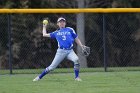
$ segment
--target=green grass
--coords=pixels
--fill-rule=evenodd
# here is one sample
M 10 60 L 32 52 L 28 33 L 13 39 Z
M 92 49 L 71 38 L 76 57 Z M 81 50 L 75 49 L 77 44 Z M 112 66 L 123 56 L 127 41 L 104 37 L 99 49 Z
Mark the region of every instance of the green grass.
M 52 73 L 47 75 L 41 80 L 37 82 L 32 82 L 32 79 L 38 75 L 39 74 L 24 74 L 6 75 L 0 75 L 0 93 L 139 93 L 140 89 L 140 71 L 128 71 L 124 72 L 85 72 L 80 74 L 80 75 L 83 80 L 84 81 L 80 82 L 74 81 L 73 76 L 75 75 L 72 73 Z
M 12 70 L 13 74 L 37 74 L 43 71 L 45 68 L 41 69 L 14 69 Z M 118 71 L 116 72 L 121 71 L 140 71 L 140 67 L 108 67 L 107 70 L 109 72 L 115 72 Z M 104 72 L 104 68 L 102 67 L 95 67 L 97 68 L 93 67 L 95 68 L 81 68 L 80 71 L 83 72 Z M 73 72 L 73 68 L 58 68 L 54 70 L 53 73 L 72 73 Z M 0 69 L 0 70 L 0 75 L 4 74 L 8 74 L 11 72 L 7 69 L 8 70 Z

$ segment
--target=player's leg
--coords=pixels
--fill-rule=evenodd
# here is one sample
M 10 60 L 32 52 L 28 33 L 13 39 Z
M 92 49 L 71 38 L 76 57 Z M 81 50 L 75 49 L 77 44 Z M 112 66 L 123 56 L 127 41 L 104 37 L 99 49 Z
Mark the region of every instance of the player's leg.
M 48 73 L 56 68 L 58 65 L 65 57 L 64 55 L 60 54 L 57 53 L 53 61 L 50 66 L 45 69 L 39 76 L 40 79 Z
M 50 66 L 45 69 L 40 75 L 36 77 L 33 81 L 37 81 L 42 78 L 44 77 L 42 76 L 44 76 L 52 70 L 56 68 L 59 64 L 66 56 L 67 55 L 66 52 L 62 51 L 64 50 L 58 49 L 53 61 Z
M 70 50 L 72 51 L 68 54 L 67 58 L 72 61 L 74 62 L 74 70 L 75 76 L 75 80 L 80 81 L 82 80 L 79 78 L 79 73 L 80 65 L 78 56 L 77 56 L 73 50 Z

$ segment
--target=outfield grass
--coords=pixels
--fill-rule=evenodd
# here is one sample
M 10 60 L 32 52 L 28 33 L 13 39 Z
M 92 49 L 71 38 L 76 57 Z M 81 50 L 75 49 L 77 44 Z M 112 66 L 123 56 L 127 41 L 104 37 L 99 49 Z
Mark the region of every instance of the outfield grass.
M 83 80 L 84 81 L 80 82 L 74 81 L 73 76 L 75 75 L 72 73 L 54 73 L 49 74 L 46 76 L 41 80 L 37 82 L 32 82 L 32 79 L 38 75 L 39 74 L 24 74 L 6 75 L 0 75 L 0 93 L 140 93 L 140 71 L 128 71 L 124 72 L 85 72 L 80 74 L 80 75 Z
M 14 69 L 12 70 L 13 74 L 37 74 L 42 72 L 45 68 L 41 69 Z M 108 67 L 107 70 L 109 72 L 115 72 L 118 71 L 116 72 L 121 71 L 140 71 L 140 67 Z M 102 67 L 95 67 L 97 68 L 93 67 L 95 68 L 82 68 L 81 67 L 80 72 L 104 72 L 104 68 Z M 73 72 L 73 68 L 59 68 L 55 69 L 52 73 L 72 73 Z M 5 70 L 6 69 L 0 69 L 0 75 L 5 74 L 9 74 L 10 73 L 9 69 Z

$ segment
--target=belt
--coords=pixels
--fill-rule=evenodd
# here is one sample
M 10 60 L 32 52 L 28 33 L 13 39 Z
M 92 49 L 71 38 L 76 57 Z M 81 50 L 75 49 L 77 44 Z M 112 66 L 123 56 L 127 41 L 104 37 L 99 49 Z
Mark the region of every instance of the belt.
M 73 48 L 66 48 L 58 47 L 61 49 L 67 50 L 71 50 Z

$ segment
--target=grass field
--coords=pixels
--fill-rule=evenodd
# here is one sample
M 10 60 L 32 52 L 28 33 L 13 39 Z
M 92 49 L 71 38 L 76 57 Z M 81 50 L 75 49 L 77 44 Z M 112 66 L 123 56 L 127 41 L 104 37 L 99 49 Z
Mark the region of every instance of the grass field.
M 46 76 L 41 80 L 37 82 L 32 82 L 32 79 L 38 75 L 39 74 L 26 74 L 4 75 L 0 75 L 0 93 L 140 93 L 140 71 L 127 71 L 125 72 L 85 72 L 80 74 L 81 77 L 83 81 L 81 82 L 74 81 L 73 76 L 75 75 L 72 73 L 58 73 L 52 74 L 54 73 L 49 74 Z
M 13 74 L 34 74 L 42 72 L 44 69 L 45 68 L 41 69 L 14 69 L 12 70 Z M 140 71 L 140 67 L 139 66 L 137 67 L 108 67 L 107 70 L 109 72 L 115 72 L 118 71 L 116 72 L 125 71 Z M 97 68 L 93 67 L 95 68 L 80 68 L 80 72 L 104 72 L 104 68 L 102 67 L 95 67 Z M 57 68 L 57 69 L 52 72 L 54 73 L 72 73 L 73 72 L 73 68 Z M 5 74 L 9 74 L 10 73 L 9 69 L 0 69 L 0 75 Z

